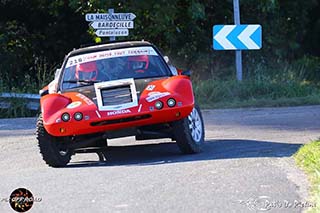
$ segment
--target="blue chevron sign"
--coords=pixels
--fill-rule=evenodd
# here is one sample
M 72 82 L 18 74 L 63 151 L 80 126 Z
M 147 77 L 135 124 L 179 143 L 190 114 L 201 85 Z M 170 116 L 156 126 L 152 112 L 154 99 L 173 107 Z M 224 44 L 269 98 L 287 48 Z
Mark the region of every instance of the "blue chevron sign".
M 262 45 L 262 30 L 261 25 L 213 25 L 213 49 L 218 50 L 254 50 L 261 49 Z

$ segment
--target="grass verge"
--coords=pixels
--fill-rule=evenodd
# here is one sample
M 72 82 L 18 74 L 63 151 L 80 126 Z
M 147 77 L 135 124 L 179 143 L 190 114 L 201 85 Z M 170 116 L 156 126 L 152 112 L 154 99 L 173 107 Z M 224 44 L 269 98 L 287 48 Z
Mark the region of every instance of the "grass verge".
M 250 107 L 271 107 L 288 106 L 311 105 L 320 104 L 320 90 L 319 86 L 313 84 L 309 84 L 305 82 L 282 82 L 260 81 L 246 81 L 238 82 L 234 80 L 223 81 L 213 80 L 206 80 L 193 83 L 196 99 L 200 104 L 202 108 L 227 108 Z
M 310 212 L 314 213 L 316 212 L 320 212 L 320 140 L 316 141 L 314 141 L 310 143 L 306 144 L 300 148 L 294 157 L 298 166 L 302 168 L 307 174 L 312 185 L 311 188 L 312 203 L 316 205 L 314 208 L 310 208 Z

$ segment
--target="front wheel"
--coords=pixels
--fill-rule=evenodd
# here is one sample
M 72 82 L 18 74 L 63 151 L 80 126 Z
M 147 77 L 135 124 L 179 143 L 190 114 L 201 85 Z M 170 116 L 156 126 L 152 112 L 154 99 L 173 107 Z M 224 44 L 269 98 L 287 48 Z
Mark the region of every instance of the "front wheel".
M 178 146 L 182 152 L 188 154 L 201 152 L 204 141 L 204 134 L 205 136 L 204 125 L 202 115 L 200 109 L 198 105 L 195 105 L 191 113 L 185 118 L 181 120 L 177 121 L 173 123 L 173 128 L 176 141 Z
M 63 147 L 63 140 L 58 140 L 63 138 L 61 138 L 50 135 L 45 129 L 43 125 L 42 115 L 40 115 L 37 122 L 37 133 L 38 145 L 44 161 L 50 166 L 53 167 L 61 167 L 65 166 L 69 163 L 72 154 L 71 151 Z

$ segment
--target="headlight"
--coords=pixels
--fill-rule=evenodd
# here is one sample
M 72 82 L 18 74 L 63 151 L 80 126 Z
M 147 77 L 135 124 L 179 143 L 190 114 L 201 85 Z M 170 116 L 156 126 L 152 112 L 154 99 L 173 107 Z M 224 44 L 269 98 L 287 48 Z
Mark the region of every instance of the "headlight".
M 163 108 L 163 103 L 161 101 L 157 101 L 155 104 L 155 107 L 159 110 Z
M 78 121 L 82 120 L 83 116 L 84 115 L 80 112 L 76 112 L 74 115 L 74 119 Z
M 70 119 L 70 114 L 68 113 L 63 113 L 61 117 L 61 119 L 65 122 L 69 121 Z
M 167 100 L 167 104 L 169 107 L 173 107 L 177 104 L 176 103 L 175 99 L 171 98 Z

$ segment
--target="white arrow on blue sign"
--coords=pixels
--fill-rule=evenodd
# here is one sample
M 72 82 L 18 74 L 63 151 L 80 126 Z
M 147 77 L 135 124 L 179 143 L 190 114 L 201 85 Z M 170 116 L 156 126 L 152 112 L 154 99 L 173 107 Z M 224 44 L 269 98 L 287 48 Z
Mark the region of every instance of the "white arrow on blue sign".
M 261 25 L 214 25 L 213 28 L 213 48 L 216 50 L 252 50 L 261 49 L 262 45 L 262 30 Z

